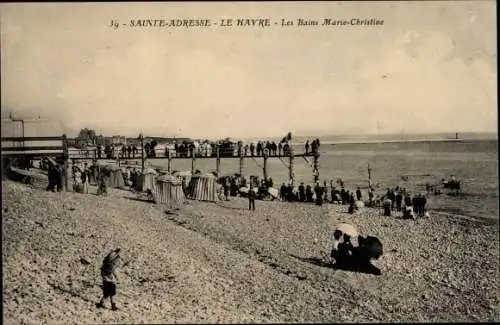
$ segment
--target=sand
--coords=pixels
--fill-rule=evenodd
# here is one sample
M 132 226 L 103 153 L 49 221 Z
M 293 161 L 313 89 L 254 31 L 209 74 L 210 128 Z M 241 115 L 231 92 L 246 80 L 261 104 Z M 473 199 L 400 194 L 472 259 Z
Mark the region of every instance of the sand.
M 483 223 L 436 213 L 429 218 L 415 221 L 381 216 L 378 210 L 365 208 L 353 215 L 345 214 L 346 206 L 298 204 L 256 201 L 256 212 L 246 211 L 247 201 L 239 198 L 227 202 L 211 203 L 190 201 L 180 209 L 165 213 L 166 207 L 135 199 L 139 196 L 129 191 L 111 190 L 107 198 L 95 196 L 96 187 L 91 187 L 91 195 L 45 192 L 42 188 L 6 181 L 2 183 L 3 213 L 3 237 L 4 319 L 7 324 L 74 323 L 146 323 L 285 322 L 500 321 L 498 288 L 499 252 L 498 223 Z M 381 276 L 337 270 L 320 264 L 321 252 L 330 250 L 332 227 L 341 220 L 355 223 L 362 233 L 379 237 L 384 245 L 384 256 L 374 263 L 383 271 Z M 103 310 L 94 308 L 100 297 L 99 267 L 107 251 L 117 247 L 123 248 L 123 257 L 131 263 L 119 271 L 118 297 L 119 311 Z

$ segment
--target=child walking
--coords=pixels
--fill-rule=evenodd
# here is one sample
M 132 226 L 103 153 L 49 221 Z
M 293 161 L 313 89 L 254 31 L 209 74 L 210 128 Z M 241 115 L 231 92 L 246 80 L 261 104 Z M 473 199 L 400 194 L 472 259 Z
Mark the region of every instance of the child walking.
M 116 270 L 118 267 L 121 260 L 120 254 L 120 249 L 118 248 L 109 253 L 105 258 L 101 267 L 101 275 L 103 282 L 102 286 L 103 296 L 100 301 L 97 305 L 98 308 L 104 308 L 104 300 L 109 297 L 111 304 L 111 310 L 118 310 L 113 298 L 116 294 L 116 283 L 118 279 L 116 274 Z

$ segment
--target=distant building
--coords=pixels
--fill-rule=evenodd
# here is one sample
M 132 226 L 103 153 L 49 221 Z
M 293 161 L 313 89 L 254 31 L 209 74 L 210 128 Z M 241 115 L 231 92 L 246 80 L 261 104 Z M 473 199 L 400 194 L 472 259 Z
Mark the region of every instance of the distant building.
M 114 145 L 125 145 L 127 144 L 127 140 L 125 136 L 116 135 L 111 137 L 111 143 Z

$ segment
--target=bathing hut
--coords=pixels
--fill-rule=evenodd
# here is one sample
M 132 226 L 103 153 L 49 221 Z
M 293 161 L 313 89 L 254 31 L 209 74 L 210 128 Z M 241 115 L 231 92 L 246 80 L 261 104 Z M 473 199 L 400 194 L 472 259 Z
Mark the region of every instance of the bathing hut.
M 168 174 L 156 177 L 155 182 L 155 186 L 153 190 L 153 194 L 155 202 L 159 204 L 164 204 L 170 206 L 174 205 L 178 206 L 182 204 L 185 200 L 185 196 L 182 187 L 182 179 Z
M 141 191 L 153 190 L 155 185 L 154 182 L 157 173 L 154 169 L 150 168 L 144 169 L 144 173 L 139 173 L 136 185 L 137 185 L 136 190 Z
M 208 201 L 215 202 L 217 198 L 216 183 L 216 178 L 213 174 L 205 174 L 193 175 L 189 184 L 188 191 L 188 198 L 195 200 L 204 201 Z

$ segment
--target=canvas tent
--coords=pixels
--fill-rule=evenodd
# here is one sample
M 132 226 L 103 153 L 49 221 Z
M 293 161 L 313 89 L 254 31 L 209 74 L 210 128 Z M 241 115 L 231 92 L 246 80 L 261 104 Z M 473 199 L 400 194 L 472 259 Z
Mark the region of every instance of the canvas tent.
M 170 205 L 180 205 L 185 201 L 185 196 L 182 187 L 182 179 L 168 174 L 156 177 L 153 192 L 154 199 L 156 203 Z
M 201 174 L 199 175 L 193 175 L 189 184 L 188 190 L 188 198 L 196 200 L 205 201 L 210 201 L 215 202 L 217 197 L 216 184 L 216 177 L 212 174 Z
M 136 186 L 136 190 L 141 191 L 153 190 L 154 188 L 154 180 L 157 174 L 157 173 L 154 169 L 148 168 L 144 170 L 144 173 L 140 173 L 140 171 L 137 175 Z

